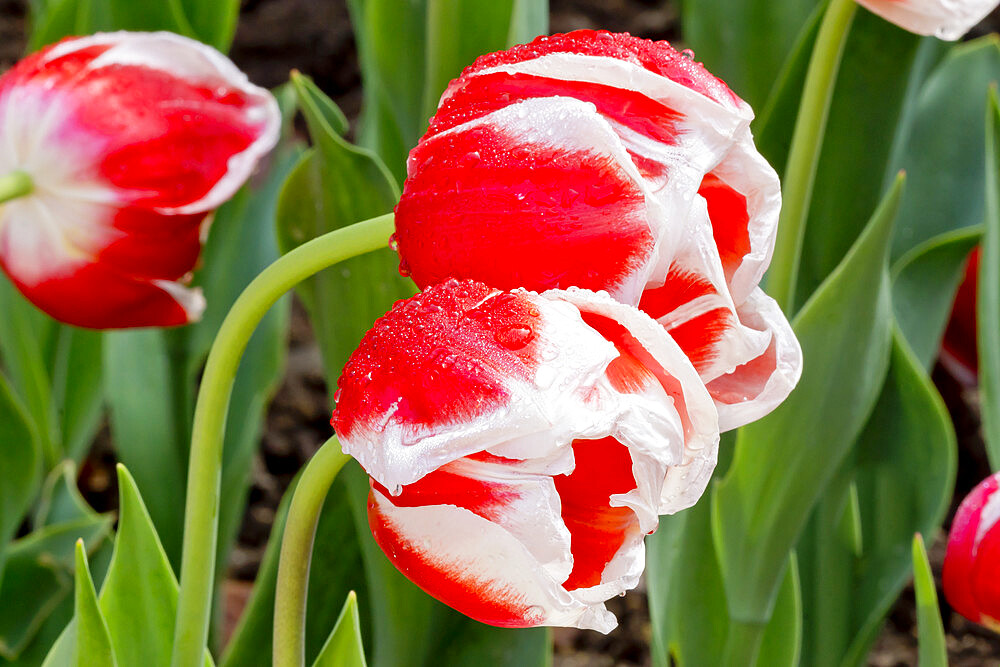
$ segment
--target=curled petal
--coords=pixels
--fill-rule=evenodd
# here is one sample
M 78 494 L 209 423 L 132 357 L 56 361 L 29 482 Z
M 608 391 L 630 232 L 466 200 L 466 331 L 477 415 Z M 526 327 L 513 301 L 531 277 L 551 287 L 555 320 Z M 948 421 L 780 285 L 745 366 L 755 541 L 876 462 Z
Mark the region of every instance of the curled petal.
M 963 501 L 952 523 L 942 574 L 942 584 L 949 603 L 966 618 L 1000 631 L 1000 579 L 997 575 L 1000 567 L 1000 472 L 982 481 Z
M 67 39 L 26 58 L 0 78 L 0 174 L 22 170 L 33 180 L 33 192 L 0 206 L 0 265 L 26 297 L 58 319 L 81 326 L 104 328 L 179 325 L 198 318 L 204 303 L 185 284 L 196 267 L 208 213 L 235 193 L 276 140 L 281 120 L 276 103 L 268 92 L 253 85 L 227 58 L 201 43 L 169 33 L 118 33 Z
M 945 40 L 957 40 L 989 14 L 997 5 L 996 0 L 858 0 L 859 4 L 889 21 L 909 31 L 923 35 L 932 35 Z

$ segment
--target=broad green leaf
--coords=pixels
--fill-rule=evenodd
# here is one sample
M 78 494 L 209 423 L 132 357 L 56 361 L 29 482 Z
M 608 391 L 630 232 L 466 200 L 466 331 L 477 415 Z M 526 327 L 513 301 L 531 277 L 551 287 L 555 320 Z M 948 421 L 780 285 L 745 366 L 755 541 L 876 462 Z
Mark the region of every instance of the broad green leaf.
M 894 131 L 900 119 L 910 79 L 909 74 L 921 42 L 920 38 L 867 11 L 858 11 L 848 38 L 831 105 L 816 177 L 803 245 L 795 304 L 803 304 L 841 261 L 861 233 L 886 189 L 885 174 L 893 145 Z
M 2 576 L 6 545 L 16 532 L 33 498 L 40 477 L 42 456 L 39 443 L 26 412 L 12 393 L 4 375 L 0 372 L 0 576 Z
M 91 510 L 86 514 L 55 525 L 45 526 L 14 542 L 9 549 L 7 564 L 0 585 L 0 659 L 15 660 L 21 658 L 49 618 L 64 604 L 72 615 L 72 601 L 75 542 L 82 538 L 89 553 L 96 554 L 111 534 L 112 518 L 106 515 L 98 515 Z
M 77 485 L 77 466 L 72 460 L 64 460 L 51 471 L 44 482 L 35 507 L 32 520 L 34 528 L 62 523 L 85 517 L 97 515 L 82 496 Z
M 1000 470 L 1000 103 L 995 85 L 990 91 L 989 113 L 987 121 L 986 200 L 986 220 L 979 269 L 977 288 L 977 337 L 979 356 L 979 370 L 983 428 L 983 435 L 993 470 Z
M 51 465 L 59 458 L 51 382 L 47 365 L 47 359 L 59 325 L 36 308 L 23 297 L 5 276 L 0 276 L 0 312 L 4 313 L 4 317 L 0 317 L 0 357 L 10 382 L 9 387 L 22 401 L 35 431 L 39 446 Z
M 186 373 L 184 352 L 175 346 L 169 350 L 165 340 L 166 331 L 155 329 L 107 332 L 104 350 L 105 390 L 109 408 L 111 431 L 118 459 L 130 470 L 142 492 L 160 540 L 169 555 L 179 564 L 183 527 L 183 513 L 178 511 L 183 504 L 186 475 L 186 449 L 187 425 L 191 408 L 186 399 L 190 390 Z M 118 658 L 125 665 L 124 655 Z
M 175 624 L 178 584 L 134 480 L 123 466 L 118 465 L 120 503 L 120 518 L 112 561 L 101 591 L 99 602 L 108 626 L 116 659 L 121 665 L 169 666 Z M 206 665 L 210 665 L 212 660 L 206 655 Z
M 76 636 L 75 663 L 76 667 L 114 667 L 116 663 L 107 626 L 99 606 L 83 542 L 81 539 L 76 543 L 75 601 Z
M 181 10 L 192 30 L 198 39 L 214 47 L 224 53 L 228 51 L 231 46 L 236 27 L 239 14 L 240 4 L 239 0 L 180 0 L 179 5 Z
M 796 36 L 817 5 L 817 0 L 789 0 L 785 2 L 775 2 L 767 0 L 692 0 L 682 3 L 682 25 L 684 40 L 695 52 L 697 57 L 715 75 L 726 81 L 728 86 L 755 108 L 763 105 L 774 81 L 792 48 Z
M 364 568 L 342 471 L 331 487 L 320 516 L 314 543 L 306 617 L 306 658 L 311 659 L 319 653 L 341 611 L 345 597 L 351 590 L 359 590 L 365 603 L 365 585 Z M 276 514 L 269 543 L 259 570 L 252 595 L 220 662 L 221 667 L 254 667 L 260 663 L 261 657 L 272 655 L 272 634 L 277 568 L 287 508 L 295 488 L 294 483 L 286 493 Z
M 531 41 L 535 36 L 549 34 L 549 0 L 514 0 L 507 40 L 506 48 Z M 467 62 L 465 66 L 472 64 Z
M 912 551 L 918 627 L 919 655 L 918 659 L 920 667 L 948 667 L 945 637 L 937 597 L 934 579 L 921 535 L 917 534 L 913 536 Z
M 414 667 L 461 667 L 480 664 L 501 667 L 523 667 L 550 665 L 549 634 L 545 628 L 514 630 L 491 627 L 472 620 L 433 599 L 410 582 L 389 562 L 371 536 L 367 519 L 368 478 L 357 464 L 350 463 L 339 474 L 346 482 L 358 537 L 361 543 L 369 594 L 373 637 L 370 664 L 374 667 L 394 667 L 401 664 Z
M 989 85 L 1000 78 L 1000 40 L 994 35 L 956 46 L 929 76 L 916 100 L 909 131 L 903 141 L 896 167 L 906 170 L 909 185 L 900 208 L 899 221 L 893 242 L 892 257 L 894 262 L 912 248 L 949 231 L 981 224 L 984 216 L 985 189 L 984 126 L 986 95 Z
M 356 592 L 351 591 L 348 595 L 341 613 L 318 657 L 313 663 L 314 667 L 366 667 L 366 663 L 360 628 L 360 621 L 358 613 Z
M 382 162 L 371 152 L 348 144 L 328 121 L 329 109 L 333 104 L 301 75 L 293 75 L 301 109 L 306 118 L 315 147 L 304 155 L 285 184 L 278 203 L 278 245 L 285 252 L 324 233 L 391 211 L 399 194 Z M 296 287 L 312 316 L 331 386 L 349 356 L 373 321 L 387 311 L 395 300 L 413 295 L 413 284 L 398 275 L 396 254 L 387 249 L 343 262 Z
M 775 610 L 764 632 L 758 658 L 758 664 L 779 667 L 797 667 L 800 663 L 803 632 L 803 614 L 802 595 L 797 557 L 794 550 L 790 555 L 788 564 L 776 602 Z
M 789 552 L 794 545 L 812 509 L 861 430 L 878 396 L 888 363 L 891 312 L 886 252 L 903 183 L 900 179 L 872 217 L 870 224 L 841 263 L 802 309 L 792 325 L 803 349 L 804 367 L 802 379 L 787 400 L 770 415 L 740 430 L 734 460 L 724 479 L 714 486 L 713 528 L 731 617 L 746 623 L 764 623 L 770 618 Z
M 52 399 L 57 420 L 61 454 L 75 461 L 81 461 L 86 455 L 99 427 L 103 409 L 104 395 L 102 389 L 102 359 L 103 333 L 62 325 L 57 329 L 51 372 Z
M 900 258 L 892 268 L 893 308 L 900 328 L 923 368 L 929 370 L 936 359 L 957 289 L 964 274 L 965 265 L 969 251 L 977 244 L 982 232 L 977 226 L 944 233 L 916 246 Z

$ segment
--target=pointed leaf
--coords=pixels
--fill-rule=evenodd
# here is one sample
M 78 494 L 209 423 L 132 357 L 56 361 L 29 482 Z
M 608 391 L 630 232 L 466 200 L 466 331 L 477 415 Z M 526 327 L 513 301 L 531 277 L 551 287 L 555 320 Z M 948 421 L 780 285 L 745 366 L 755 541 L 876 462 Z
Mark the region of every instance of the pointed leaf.
M 934 579 L 921 535 L 915 534 L 913 540 L 913 556 L 914 584 L 917 608 L 919 651 L 919 667 L 947 667 L 947 653 L 943 627 L 938 604 Z
M 342 611 L 328 639 L 314 663 L 314 667 L 366 667 L 365 655 L 361 636 L 356 594 L 352 591 L 348 595 Z
M 96 593 L 90 574 L 84 546 L 82 540 L 76 543 L 75 607 L 76 633 L 75 667 L 113 667 L 116 663 L 106 622 L 98 605 Z
M 888 363 L 890 312 L 887 255 L 892 223 L 903 185 L 900 179 L 873 216 L 870 224 L 840 265 L 801 310 L 793 325 L 803 350 L 804 370 L 801 381 L 786 401 L 768 416 L 740 430 L 734 461 L 724 479 L 714 487 L 713 530 L 723 572 L 730 615 L 745 622 L 765 622 L 769 619 L 790 548 L 794 546 L 811 510 L 861 430 L 876 401 Z
M 25 410 L 13 395 L 4 375 L 0 372 L 0 576 L 2 576 L 5 547 L 17 530 L 34 495 L 41 472 L 41 455 L 40 446 Z

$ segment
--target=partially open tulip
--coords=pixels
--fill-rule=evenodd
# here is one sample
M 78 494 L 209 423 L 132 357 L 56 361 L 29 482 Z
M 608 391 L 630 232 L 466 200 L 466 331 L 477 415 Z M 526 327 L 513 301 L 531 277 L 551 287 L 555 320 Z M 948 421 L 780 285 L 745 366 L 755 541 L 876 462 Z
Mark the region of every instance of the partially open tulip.
M 862 6 L 907 30 L 922 35 L 934 35 L 941 39 L 955 40 L 961 37 L 990 13 L 998 4 L 997 0 L 857 0 Z
M 1000 471 L 984 480 L 964 499 L 955 516 L 950 533 L 943 568 L 942 581 L 946 598 L 953 608 L 967 618 L 1000 632 L 1000 491 Z
M 977 288 L 980 250 L 977 246 L 970 254 L 964 278 L 957 291 L 951 314 L 942 342 L 940 361 L 958 380 L 967 385 L 974 385 L 978 383 L 977 318 Z
M 224 56 L 199 42 L 168 33 L 118 33 L 66 39 L 24 59 L 0 78 L 0 177 L 19 172 L 31 179 L 31 193 L 0 205 L 0 267 L 30 301 L 57 319 L 75 325 L 97 328 L 180 325 L 198 318 L 205 304 L 200 293 L 185 286 L 196 264 L 207 228 L 207 214 L 234 194 L 276 140 L 281 118 L 274 98 L 265 90 L 255 86 Z
M 566 625 L 609 632 L 617 623 L 603 602 L 636 586 L 644 564 L 643 537 L 657 527 L 658 515 L 690 507 L 703 492 L 716 461 L 719 434 L 714 406 L 691 363 L 662 328 L 638 310 L 589 291 L 503 292 L 477 282 L 451 280 L 396 305 L 365 337 L 341 374 L 333 423 L 345 452 L 355 456 L 372 478 L 368 517 L 374 536 L 390 560 L 423 590 L 473 618 L 498 626 Z
M 758 286 L 771 258 L 780 204 L 780 187 L 776 174 L 755 149 L 749 128 L 753 115 L 750 107 L 688 55 L 675 51 L 669 44 L 604 32 L 582 31 L 538 39 L 510 50 L 481 57 L 447 88 L 428 131 L 408 159 L 408 176 L 396 214 L 401 269 L 423 287 L 448 277 L 471 278 L 505 289 L 520 287 L 535 290 L 575 287 L 608 291 L 617 301 L 638 306 L 667 328 L 694 364 L 717 403 L 723 429 L 733 428 L 765 415 L 786 397 L 800 374 L 800 350 L 784 315 Z

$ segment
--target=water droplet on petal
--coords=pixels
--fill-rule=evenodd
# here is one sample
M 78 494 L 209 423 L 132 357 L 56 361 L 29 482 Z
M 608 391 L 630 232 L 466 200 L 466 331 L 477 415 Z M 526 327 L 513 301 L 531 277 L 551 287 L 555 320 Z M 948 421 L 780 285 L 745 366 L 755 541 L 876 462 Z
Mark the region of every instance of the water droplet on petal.
M 343 393 L 343 389 L 342 388 L 338 388 L 334 394 L 334 402 L 337 403 L 339 402 L 341 398 Z
M 389 247 L 394 251 L 398 252 L 399 243 L 398 242 L 397 236 L 394 232 L 391 236 L 389 240 Z
M 692 49 L 685 49 L 680 52 L 682 56 L 690 60 L 695 60 L 695 54 Z
M 498 343 L 510 350 L 518 350 L 523 348 L 530 342 L 534 335 L 534 333 L 530 327 L 516 326 L 496 332 L 495 337 Z
M 391 490 L 391 495 L 396 496 L 397 496 L 401 495 L 402 491 L 402 485 L 398 484 Z

